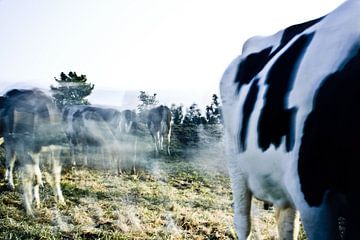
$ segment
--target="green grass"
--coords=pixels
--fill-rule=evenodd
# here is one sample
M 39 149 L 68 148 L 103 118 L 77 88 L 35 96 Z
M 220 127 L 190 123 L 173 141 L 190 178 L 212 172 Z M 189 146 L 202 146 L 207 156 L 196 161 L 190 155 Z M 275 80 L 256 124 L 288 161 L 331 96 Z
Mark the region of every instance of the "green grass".
M 66 200 L 66 206 L 59 206 L 55 203 L 51 189 L 47 183 L 41 190 L 42 207 L 35 210 L 36 218 L 30 218 L 26 216 L 21 203 L 21 195 L 17 192 L 7 191 L 1 180 L 0 209 L 0 239 L 234 239 L 235 235 L 232 223 L 233 212 L 229 179 L 225 174 L 212 171 L 205 172 L 199 164 L 187 162 L 175 161 L 150 160 L 147 167 L 137 169 L 136 174 L 124 172 L 120 175 L 107 171 L 84 169 L 73 169 L 64 172 L 62 176 L 62 187 L 64 196 Z M 260 208 L 261 204 L 255 201 L 256 212 L 258 219 L 255 226 L 261 235 L 261 239 L 274 239 L 276 235 L 275 221 L 272 212 L 265 211 Z

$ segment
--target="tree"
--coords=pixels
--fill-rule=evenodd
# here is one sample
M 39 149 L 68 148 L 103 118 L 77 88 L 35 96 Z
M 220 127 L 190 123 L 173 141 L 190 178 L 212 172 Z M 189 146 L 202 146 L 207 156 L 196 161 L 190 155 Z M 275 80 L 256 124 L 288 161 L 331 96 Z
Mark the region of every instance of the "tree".
M 185 125 L 186 124 L 193 124 L 197 125 L 206 123 L 206 119 L 201 115 L 201 110 L 198 108 L 196 103 L 194 103 L 186 110 L 186 114 L 183 121 Z
M 159 102 L 156 98 L 157 94 L 155 92 L 152 96 L 148 94 L 144 91 L 140 91 L 140 95 L 138 97 L 141 103 L 137 106 L 140 113 L 150 109 L 159 103 Z
M 222 122 L 221 115 L 221 108 L 220 104 L 218 100 L 218 96 L 215 94 L 213 94 L 212 99 L 210 106 L 206 106 L 206 114 L 205 112 L 207 122 L 210 124 L 217 124 Z
M 182 105 L 178 106 L 177 106 L 174 104 L 172 104 L 171 109 L 170 108 L 173 117 L 173 121 L 175 125 L 177 125 L 181 124 L 183 117 L 183 107 Z
M 197 145 L 199 141 L 199 126 L 202 122 L 202 119 L 204 119 L 201 115 L 200 109 L 197 108 L 197 104 L 195 103 L 190 106 L 190 107 L 186 109 L 186 113 L 178 133 L 177 132 L 177 137 L 178 139 L 183 145 L 185 149 L 197 147 L 199 145 Z
M 141 122 L 146 123 L 147 121 L 147 114 L 150 109 L 156 106 L 159 102 L 156 98 L 157 94 L 155 93 L 152 95 L 150 95 L 144 91 L 140 91 L 140 95 L 138 97 L 141 103 L 137 106 L 139 113 L 139 117 Z
M 89 96 L 94 88 L 94 84 L 87 83 L 86 75 L 82 75 L 78 76 L 75 72 L 70 71 L 68 75 L 62 72 L 61 72 L 59 80 L 54 76 L 55 81 L 60 85 L 56 86 L 50 85 L 52 93 L 54 99 L 57 106 L 61 109 L 65 106 L 70 105 L 86 105 L 90 104 L 86 97 Z

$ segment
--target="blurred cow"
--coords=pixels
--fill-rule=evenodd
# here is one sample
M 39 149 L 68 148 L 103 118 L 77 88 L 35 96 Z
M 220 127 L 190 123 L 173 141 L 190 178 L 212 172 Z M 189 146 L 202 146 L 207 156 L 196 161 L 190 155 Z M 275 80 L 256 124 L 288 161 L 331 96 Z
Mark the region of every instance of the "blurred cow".
M 155 153 L 157 157 L 158 155 L 160 150 L 163 150 L 164 146 L 164 138 L 166 142 L 166 150 L 168 155 L 170 155 L 170 143 L 171 133 L 172 119 L 172 115 L 170 109 L 166 106 L 161 105 L 159 106 L 154 108 L 149 111 L 147 117 L 147 122 L 148 128 L 153 139 L 155 147 Z
M 4 138 L 6 155 L 6 172 L 5 177 L 8 184 L 9 188 L 14 189 L 13 174 L 14 165 L 16 160 L 18 164 L 26 211 L 28 215 L 33 215 L 32 206 L 33 196 L 37 207 L 40 207 L 39 186 L 43 184 L 39 156 L 41 151 L 46 150 L 52 153 L 51 159 L 46 161 L 52 168 L 53 184 L 55 197 L 58 202 L 64 203 L 64 199 L 62 193 L 60 184 L 61 174 L 61 164 L 59 156 L 61 145 L 64 140 L 60 115 L 58 110 L 50 98 L 38 89 L 28 90 L 19 90 L 15 89 L 8 92 L 1 98 L 1 110 L 0 114 L 1 124 L 1 134 Z
M 340 216 L 346 218 L 344 239 L 358 239 L 360 235 L 360 190 L 359 186 L 360 112 L 359 104 L 360 80 L 360 0 L 348 0 L 328 15 L 311 21 L 289 27 L 269 37 L 257 37 L 249 39 L 244 45 L 242 55 L 233 61 L 225 72 L 221 81 L 221 91 L 228 149 L 228 163 L 235 204 L 235 213 L 234 220 L 239 239 L 247 239 L 250 231 L 250 209 L 252 196 L 273 203 L 280 211 L 280 239 L 293 239 L 293 227 L 295 216 L 295 208 L 299 210 L 308 239 L 318 240 L 340 239 L 342 234 L 339 230 L 338 221 Z
M 136 113 L 133 111 L 126 109 L 121 112 L 121 119 L 120 128 L 120 132 L 125 133 L 131 133 L 132 129 L 133 131 L 135 127 L 132 126 L 135 125 L 136 125 Z
M 138 140 L 138 134 L 139 128 L 137 116 L 135 111 L 129 110 L 128 109 L 121 112 L 121 134 L 120 138 L 121 146 L 121 153 L 122 162 L 127 165 L 126 162 L 131 162 L 133 172 L 136 172 L 135 166 L 136 166 L 138 150 L 137 148 Z M 120 174 L 122 166 L 118 165 L 118 171 Z
M 66 132 L 71 146 L 72 156 L 72 163 L 76 165 L 75 156 L 75 147 L 80 146 L 84 155 L 84 165 L 88 165 L 88 155 L 91 150 L 96 149 L 102 153 L 102 157 L 107 157 L 116 158 L 118 154 L 119 142 L 118 143 L 121 129 L 121 123 L 122 119 L 121 114 L 118 110 L 110 108 L 103 108 L 83 105 L 81 106 L 69 106 L 64 108 L 63 113 L 63 120 L 66 126 Z M 100 162 L 105 166 L 106 164 L 105 159 Z

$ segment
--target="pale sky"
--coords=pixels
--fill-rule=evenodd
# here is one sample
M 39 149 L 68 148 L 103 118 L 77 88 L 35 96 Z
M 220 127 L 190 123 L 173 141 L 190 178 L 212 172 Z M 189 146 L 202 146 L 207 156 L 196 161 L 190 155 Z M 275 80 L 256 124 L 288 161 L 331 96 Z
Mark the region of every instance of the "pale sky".
M 174 0 L 173 0 L 0 0 L 0 94 L 12 87 L 27 87 L 34 86 L 45 89 L 55 84 L 54 77 L 58 77 L 61 72 L 75 71 L 79 74 L 85 74 L 90 82 L 96 85 L 90 100 L 93 104 L 122 105 L 131 102 L 126 96 L 135 100 L 138 91 L 144 90 L 150 93 L 156 92 L 160 101 L 166 104 L 175 103 L 188 105 L 195 102 L 202 106 L 203 102 L 210 103 L 212 93 L 218 93 L 218 85 L 223 72 L 227 66 L 241 51 L 242 45 L 246 39 L 255 35 L 270 35 L 285 27 L 319 17 L 331 11 L 345 0 Z

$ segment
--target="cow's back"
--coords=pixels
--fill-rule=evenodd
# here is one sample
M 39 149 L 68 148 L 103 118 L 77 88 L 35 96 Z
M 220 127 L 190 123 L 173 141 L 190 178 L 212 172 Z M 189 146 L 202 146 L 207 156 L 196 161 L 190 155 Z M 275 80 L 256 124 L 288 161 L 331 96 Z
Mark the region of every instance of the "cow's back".
M 60 113 L 53 102 L 50 97 L 49 97 L 41 91 L 36 89 L 26 90 L 21 90 L 15 89 L 8 92 L 4 95 L 5 101 L 2 117 L 4 125 L 4 130 L 5 138 L 16 140 L 27 140 L 29 147 L 31 146 L 33 151 L 37 152 L 40 151 L 41 146 L 53 144 L 61 144 L 64 140 L 64 135 L 61 122 Z

